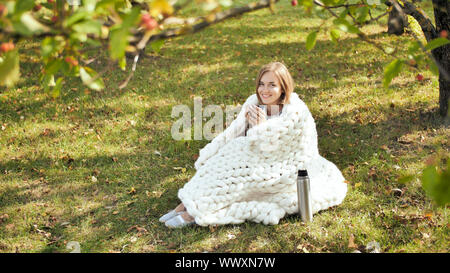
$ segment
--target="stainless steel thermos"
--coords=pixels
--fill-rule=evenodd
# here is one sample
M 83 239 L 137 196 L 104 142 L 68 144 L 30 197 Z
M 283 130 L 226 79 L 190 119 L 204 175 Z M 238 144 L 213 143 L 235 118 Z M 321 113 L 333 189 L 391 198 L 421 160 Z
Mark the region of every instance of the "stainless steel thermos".
M 310 181 L 308 175 L 307 170 L 298 170 L 297 184 L 298 206 L 298 211 L 300 215 L 303 222 L 310 222 L 313 220 L 311 203 L 310 194 Z

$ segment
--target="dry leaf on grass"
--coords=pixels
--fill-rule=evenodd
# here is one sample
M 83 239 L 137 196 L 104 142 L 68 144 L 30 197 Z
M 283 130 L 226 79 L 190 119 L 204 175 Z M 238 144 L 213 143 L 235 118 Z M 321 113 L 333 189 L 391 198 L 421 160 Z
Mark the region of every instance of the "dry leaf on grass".
M 352 234 L 350 234 L 348 245 L 348 248 L 357 248 L 357 246 L 354 242 L 354 235 Z

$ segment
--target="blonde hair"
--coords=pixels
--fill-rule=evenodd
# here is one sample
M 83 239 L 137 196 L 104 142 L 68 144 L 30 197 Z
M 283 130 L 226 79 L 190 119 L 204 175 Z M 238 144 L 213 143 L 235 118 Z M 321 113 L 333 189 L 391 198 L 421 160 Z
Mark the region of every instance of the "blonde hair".
M 272 62 L 265 65 L 260 69 L 258 76 L 256 80 L 256 93 L 259 103 L 259 104 L 263 104 L 258 92 L 258 89 L 260 80 L 265 73 L 270 71 L 274 73 L 276 78 L 279 80 L 282 89 L 282 93 L 279 99 L 279 103 L 282 104 L 289 103 L 290 96 L 294 89 L 294 82 L 292 77 L 285 65 L 279 62 Z

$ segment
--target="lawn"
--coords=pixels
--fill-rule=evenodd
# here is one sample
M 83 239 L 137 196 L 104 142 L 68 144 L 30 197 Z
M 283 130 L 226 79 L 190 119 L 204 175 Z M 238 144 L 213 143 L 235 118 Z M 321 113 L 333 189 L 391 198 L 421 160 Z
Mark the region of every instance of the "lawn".
M 125 89 L 117 89 L 129 74 L 117 68 L 107 69 L 104 75 L 106 90 L 90 91 L 84 87 L 79 79 L 66 79 L 60 98 L 54 99 L 40 88 L 39 41 L 22 43 L 21 58 L 23 62 L 21 82 L 13 89 L 0 88 L 0 252 L 70 252 L 65 248 L 69 241 L 79 241 L 82 252 L 350 252 L 357 249 L 364 252 L 367 244 L 373 241 L 380 243 L 382 252 L 449 252 L 449 214 L 447 208 L 436 208 L 424 192 L 418 179 L 427 159 L 437 154 L 448 158 L 450 143 L 448 121 L 438 115 L 438 80 L 430 71 L 407 68 L 385 90 L 382 83 L 384 67 L 393 59 L 351 34 L 342 34 L 339 45 L 335 45 L 325 31 L 319 32 L 316 47 L 309 53 L 305 48 L 306 35 L 322 24 L 323 20 L 283 1 L 276 5 L 276 15 L 265 9 L 217 24 L 197 33 L 166 41 L 159 55 L 151 52 L 140 60 L 135 75 Z M 195 226 L 173 230 L 158 222 L 158 218 L 178 204 L 177 191 L 195 174 L 194 163 L 200 149 L 207 144 L 208 140 L 177 141 L 172 138 L 171 128 L 176 119 L 171 117 L 172 108 L 177 105 L 188 105 L 193 110 L 194 96 L 201 97 L 203 106 L 214 104 L 222 106 L 242 104 L 255 90 L 254 80 L 260 67 L 270 61 L 280 61 L 286 64 L 295 80 L 295 91 L 308 106 L 316 122 L 320 153 L 339 167 L 348 182 L 348 194 L 342 205 L 315 214 L 313 223 L 304 224 L 297 215 L 286 216 L 274 227 L 251 222 L 214 227 Z M 363 28 L 372 40 L 399 46 L 399 56 L 406 56 L 408 42 L 414 38 L 407 34 L 400 37 L 387 35 L 386 18 Z M 99 71 L 105 66 L 107 52 L 91 52 L 98 57 L 91 65 Z M 414 175 L 413 181 L 402 185 L 397 179 L 406 175 Z M 416 79 L 418 72 L 424 75 L 423 82 Z M 330 21 L 322 25 L 323 30 L 332 25 Z

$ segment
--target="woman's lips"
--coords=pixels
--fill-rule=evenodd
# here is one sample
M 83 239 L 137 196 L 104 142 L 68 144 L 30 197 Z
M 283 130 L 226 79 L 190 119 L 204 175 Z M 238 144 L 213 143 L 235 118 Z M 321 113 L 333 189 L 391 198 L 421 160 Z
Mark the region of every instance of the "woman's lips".
M 267 98 L 266 99 L 271 97 L 271 95 L 262 95 L 263 98 Z

